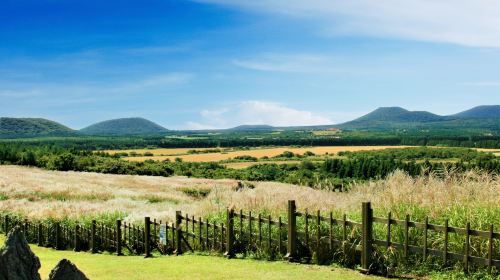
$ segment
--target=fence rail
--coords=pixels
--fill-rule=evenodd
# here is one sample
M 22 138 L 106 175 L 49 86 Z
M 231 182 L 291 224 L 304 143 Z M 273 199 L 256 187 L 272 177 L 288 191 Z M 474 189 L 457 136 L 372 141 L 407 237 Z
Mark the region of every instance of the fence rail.
M 362 203 L 361 222 L 348 220 L 346 214 L 339 218 L 334 216 L 332 212 L 324 213 L 318 211 L 311 213 L 307 210 L 303 212 L 298 212 L 294 201 L 288 201 L 287 217 L 274 217 L 231 209 L 227 210 L 225 223 L 217 223 L 176 211 L 174 223 L 165 223 L 145 217 L 143 224 L 133 224 L 117 220 L 115 226 L 94 221 L 90 224 L 75 224 L 71 226 L 59 223 L 34 222 L 6 215 L 0 216 L 0 229 L 5 233 L 15 226 L 20 226 L 23 230 L 28 242 L 61 250 L 89 251 L 96 253 L 105 251 L 122 255 L 124 250 L 129 254 L 151 257 L 153 253 L 180 255 L 187 251 L 210 251 L 222 253 L 230 259 L 237 254 L 253 254 L 271 259 L 285 258 L 290 261 L 307 262 L 314 260 L 319 264 L 328 262 L 340 257 L 345 263 L 360 264 L 363 270 L 368 271 L 376 264 L 375 254 L 385 249 L 398 251 L 401 256 L 398 262 L 406 262 L 418 259 L 425 261 L 429 258 L 441 259 L 443 266 L 451 265 L 452 262 L 461 262 L 467 272 L 471 265 L 487 267 L 491 273 L 493 268 L 500 269 L 500 233 L 495 231 L 492 224 L 487 231 L 471 229 L 468 222 L 465 228 L 450 226 L 447 219 L 443 225 L 429 223 L 427 217 L 424 222 L 411 221 L 409 215 L 403 220 L 393 218 L 390 212 L 387 217 L 374 217 L 370 202 Z M 454 240 L 451 245 L 450 238 Z

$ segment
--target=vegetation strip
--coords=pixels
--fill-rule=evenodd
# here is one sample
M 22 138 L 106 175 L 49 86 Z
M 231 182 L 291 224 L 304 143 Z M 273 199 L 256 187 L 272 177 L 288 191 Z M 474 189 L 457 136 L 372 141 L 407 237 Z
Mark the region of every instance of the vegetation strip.
M 405 220 L 375 217 L 370 203 L 362 203 L 362 223 L 346 219 L 344 214 L 343 219 L 334 219 L 331 212 L 326 218 L 318 210 L 316 215 L 305 212 L 296 211 L 295 201 L 288 201 L 287 223 L 282 223 L 281 218 L 264 217 L 260 214 L 252 216 L 250 211 L 247 215 L 229 208 L 226 213 L 226 223 L 212 222 L 176 211 L 174 224 L 165 223 L 145 217 L 143 225 L 126 224 L 117 219 L 115 226 L 111 226 L 93 221 L 90 225 L 78 224 L 72 227 L 62 225 L 58 222 L 46 223 L 39 223 L 22 220 L 6 215 L 0 218 L 0 227 L 5 233 L 17 225 L 21 226 L 28 240 L 41 246 L 52 247 L 59 250 L 72 249 L 76 251 L 111 252 L 122 255 L 126 249 L 127 254 L 151 256 L 154 250 L 161 254 L 181 254 L 187 250 L 225 253 L 226 257 L 254 255 L 273 260 L 287 258 L 291 261 L 307 263 L 326 264 L 337 262 L 350 267 L 358 265 L 358 255 L 361 254 L 361 265 L 364 270 L 385 275 L 396 267 L 410 264 L 429 263 L 438 263 L 441 256 L 443 266 L 449 266 L 451 260 L 463 263 L 465 271 L 469 271 L 474 265 L 486 267 L 490 273 L 496 273 L 500 267 L 500 233 L 494 232 L 492 224 L 489 231 L 470 230 L 470 224 L 465 228 L 438 225 L 426 223 L 411 222 L 408 215 Z M 457 234 L 456 240 L 460 240 L 464 245 L 462 251 L 448 251 L 449 245 L 447 236 L 451 233 Z M 384 260 L 379 256 L 390 253 L 392 249 L 405 254 L 390 260 Z M 446 235 L 444 251 L 437 243 L 442 232 Z M 387 240 L 377 239 L 385 230 L 387 235 Z M 460 248 L 461 246 L 454 241 L 453 248 Z M 424 240 L 418 238 L 424 229 Z M 384 227 L 384 225 L 395 225 L 399 228 Z M 401 237 L 391 239 L 391 235 Z M 482 239 L 470 239 L 478 236 Z M 409 234 L 412 230 L 411 243 Z M 256 224 L 252 229 L 252 222 Z M 403 240 L 400 233 L 404 233 Z

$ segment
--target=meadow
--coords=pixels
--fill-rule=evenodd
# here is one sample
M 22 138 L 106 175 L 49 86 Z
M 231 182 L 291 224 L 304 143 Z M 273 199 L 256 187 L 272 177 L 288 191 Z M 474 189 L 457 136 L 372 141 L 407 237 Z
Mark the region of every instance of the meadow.
M 427 214 L 432 221 L 441 222 L 445 219 L 450 219 L 450 224 L 461 227 L 468 220 L 477 228 L 484 228 L 491 223 L 500 228 L 500 179 L 495 175 L 472 171 L 464 173 L 449 173 L 412 177 L 403 172 L 397 171 L 385 179 L 352 184 L 349 192 L 336 192 L 312 189 L 308 187 L 274 182 L 245 182 L 244 187 L 239 186 L 237 180 L 225 179 L 219 180 L 178 177 L 166 177 L 99 174 L 95 173 L 47 171 L 35 168 L 12 166 L 0 166 L 0 211 L 17 213 L 32 219 L 87 219 L 95 217 L 112 221 L 118 217 L 128 221 L 140 221 L 146 216 L 167 221 L 173 221 L 176 209 L 191 215 L 209 217 L 225 211 L 226 207 L 231 207 L 276 215 L 282 215 L 286 210 L 287 200 L 295 199 L 300 211 L 309 210 L 333 211 L 338 214 L 345 213 L 357 219 L 359 215 L 359 208 L 362 201 L 371 201 L 376 215 L 385 216 L 390 210 L 395 217 L 401 218 L 408 214 L 414 219 L 423 219 Z

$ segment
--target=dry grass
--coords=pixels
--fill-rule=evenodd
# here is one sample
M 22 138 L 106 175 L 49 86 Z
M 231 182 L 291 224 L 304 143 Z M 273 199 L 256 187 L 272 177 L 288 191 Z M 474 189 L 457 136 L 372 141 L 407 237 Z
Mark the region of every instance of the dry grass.
M 477 151 L 483 152 L 492 153 L 496 156 L 500 156 L 500 149 L 492 149 L 480 148 L 476 148 Z
M 415 217 L 429 215 L 432 219 L 457 218 L 473 220 L 487 224 L 495 221 L 499 225 L 500 207 L 500 181 L 497 176 L 472 172 L 460 174 L 448 173 L 441 176 L 432 176 L 412 178 L 401 172 L 396 172 L 388 179 L 353 185 L 350 192 L 336 193 L 287 184 L 271 182 L 254 182 L 255 188 L 237 190 L 237 180 L 216 180 L 175 177 L 168 178 L 156 177 L 48 171 L 38 169 L 14 166 L 0 166 L 0 211 L 12 211 L 19 212 L 31 218 L 73 218 L 121 212 L 126 220 L 139 220 L 146 216 L 171 221 L 176 209 L 197 216 L 204 216 L 222 211 L 228 207 L 279 214 L 284 213 L 287 200 L 294 199 L 300 209 L 345 212 L 357 216 L 362 201 L 372 201 L 376 214 L 381 215 L 391 210 L 395 216 L 401 217 L 407 213 Z M 195 190 L 209 194 L 203 197 L 189 195 Z M 463 221 L 451 221 L 452 224 L 459 224 Z
M 211 162 L 231 159 L 238 156 L 242 156 L 246 155 L 261 158 L 265 156 L 272 157 L 279 155 L 286 151 L 292 152 L 296 154 L 303 154 L 308 151 L 312 152 L 318 155 L 333 154 L 343 151 L 353 151 L 376 150 L 391 148 L 405 148 L 410 146 L 318 146 L 316 147 L 302 147 L 298 148 L 290 147 L 264 148 L 257 148 L 249 150 L 240 150 L 221 153 L 193 154 L 186 155 L 181 153 L 171 156 L 134 157 L 125 157 L 126 160 L 135 161 L 144 161 L 150 159 L 163 161 L 167 159 L 174 160 L 178 157 L 188 162 Z M 149 151 L 154 154 L 153 150 L 135 150 L 136 153 L 143 153 Z M 167 149 L 171 151 L 176 149 Z M 114 151 L 115 153 L 120 151 Z
M 178 155 L 187 154 L 189 150 L 194 150 L 203 151 L 212 149 L 214 148 L 163 148 L 159 149 L 140 149 L 118 150 L 104 150 L 103 152 L 111 154 L 122 153 L 131 153 L 144 154 L 145 152 L 149 152 L 156 156 L 159 155 Z
M 302 162 L 300 161 L 262 161 L 260 162 L 235 162 L 224 164 L 227 168 L 238 169 L 243 169 L 252 166 L 262 164 L 298 164 Z

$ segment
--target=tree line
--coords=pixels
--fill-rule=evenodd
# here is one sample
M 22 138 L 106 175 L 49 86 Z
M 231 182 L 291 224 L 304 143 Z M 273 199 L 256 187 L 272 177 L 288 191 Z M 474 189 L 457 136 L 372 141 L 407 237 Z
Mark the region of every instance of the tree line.
M 423 172 L 431 172 L 441 170 L 445 168 L 452 168 L 459 171 L 474 169 L 500 174 L 500 160 L 493 155 L 466 149 L 434 149 L 418 148 L 344 153 L 345 158 L 331 158 L 320 162 L 310 161 L 301 156 L 301 163 L 296 164 L 281 164 L 265 163 L 248 167 L 244 169 L 231 169 L 217 163 L 202 163 L 175 161 L 158 161 L 148 160 L 144 162 L 130 162 L 108 154 L 50 146 L 32 147 L 16 144 L 0 144 L 0 164 L 11 164 L 40 167 L 44 169 L 66 171 L 70 170 L 114 174 L 146 175 L 157 176 L 182 176 L 217 179 L 228 178 L 241 180 L 260 181 L 273 181 L 304 185 L 316 188 L 333 189 L 354 181 L 383 178 L 396 170 L 402 170 L 413 176 L 419 175 Z M 432 159 L 439 155 L 443 157 L 448 154 L 459 159 L 449 162 L 433 162 Z

